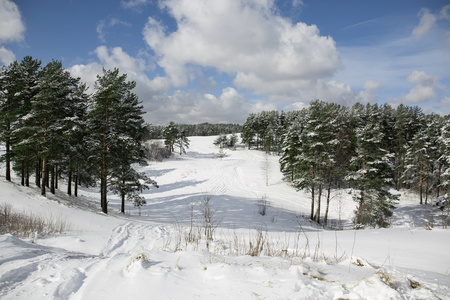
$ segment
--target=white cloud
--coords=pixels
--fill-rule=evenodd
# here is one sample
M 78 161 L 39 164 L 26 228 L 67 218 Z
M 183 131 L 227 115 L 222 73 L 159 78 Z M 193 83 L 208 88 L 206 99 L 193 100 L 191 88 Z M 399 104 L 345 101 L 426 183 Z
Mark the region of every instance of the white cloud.
M 433 28 L 437 25 L 437 20 L 445 20 L 450 21 L 450 5 L 446 5 L 436 14 L 432 13 L 429 9 L 423 8 L 419 11 L 418 15 L 420 19 L 419 25 L 413 29 L 412 36 L 419 38 L 425 35 Z
M 127 0 L 121 0 L 121 3 L 122 7 L 127 8 L 136 8 L 144 5 L 151 2 L 151 0 L 131 0 L 125 1 Z
M 74 65 L 68 69 L 72 76 L 78 77 L 89 86 L 88 93 L 93 93 L 97 75 L 103 75 L 103 68 L 108 69 L 119 68 L 120 72 L 127 74 L 127 80 L 132 80 L 136 81 L 137 85 L 134 91 L 143 103 L 148 112 L 144 117 L 147 122 L 155 124 L 155 118 L 160 122 L 166 122 L 163 118 L 150 112 L 149 109 L 153 109 L 155 103 L 159 103 L 159 99 L 168 98 L 165 94 L 171 89 L 167 78 L 158 76 L 150 79 L 145 72 L 153 69 L 148 65 L 144 59 L 137 57 L 133 57 L 123 51 L 122 47 L 109 48 L 105 46 L 99 46 L 95 51 L 98 61 L 87 64 L 80 64 Z M 159 104 L 164 106 L 164 102 Z M 180 112 L 184 109 L 181 107 Z
M 9 0 L 0 0 L 0 43 L 22 41 L 24 38 L 25 26 L 22 20 L 21 15 L 17 6 L 15 3 Z
M 423 71 L 413 70 L 409 76 L 408 75 L 407 81 L 413 84 L 418 85 L 427 86 L 431 86 L 440 79 L 439 78 L 439 77 L 431 75 L 428 74 Z
M 359 102 L 364 103 L 377 103 L 378 97 L 376 93 L 376 91 L 380 89 L 383 85 L 381 83 L 375 80 L 369 80 L 365 82 L 363 86 L 364 90 L 360 91 L 358 99 Z
M 286 97 L 300 94 L 320 80 L 329 78 L 342 67 L 334 40 L 330 37 L 321 36 L 315 25 L 309 26 L 303 23 L 294 24 L 274 13 L 273 1 L 241 0 L 218 1 L 184 0 L 169 0 L 161 2 L 163 6 L 177 21 L 177 31 L 168 34 L 162 24 L 150 17 L 143 31 L 145 41 L 154 51 L 158 58 L 158 63 L 165 71 L 172 84 L 178 87 L 186 85 L 197 76 L 190 66 L 212 67 L 219 72 L 226 73 L 234 78 L 233 83 L 239 88 L 251 90 L 256 94 L 270 94 L 274 96 Z
M 299 7 L 303 6 L 304 4 L 305 3 L 301 0 L 292 0 L 292 6 L 296 8 Z
M 107 41 L 106 40 L 105 38 L 107 34 L 106 30 L 117 25 L 120 25 L 128 27 L 131 26 L 129 23 L 119 20 L 121 19 L 114 18 L 110 18 L 109 21 L 103 20 L 99 21 L 99 22 L 96 29 L 98 36 L 99 39 L 103 42 Z
M 430 31 L 436 24 L 437 19 L 436 15 L 432 14 L 429 9 L 425 8 L 422 8 L 418 14 L 419 18 L 420 16 L 420 21 L 418 26 L 413 29 L 412 35 L 416 37 L 420 37 L 424 35 Z
M 122 47 L 117 47 L 109 49 L 105 46 L 99 46 L 95 51 L 99 62 L 95 62 L 84 65 L 81 64 L 72 66 L 68 69 L 74 77 L 79 77 L 91 87 L 91 92 L 93 89 L 97 74 L 103 75 L 102 68 L 108 69 L 119 68 L 121 73 L 127 73 L 127 80 L 133 80 L 137 82 L 137 86 L 136 90 L 141 99 L 141 100 L 146 99 L 148 95 L 160 94 L 168 91 L 170 89 L 167 79 L 157 76 L 150 80 L 144 71 L 151 70 L 151 68 L 144 59 L 133 57 L 123 51 Z
M 408 75 L 407 81 L 415 85 L 408 93 L 397 98 L 389 98 L 389 102 L 408 104 L 415 104 L 424 103 L 433 100 L 437 97 L 437 92 L 444 88 L 439 82 L 439 77 L 430 75 L 423 71 L 413 70 L 409 76 Z
M 204 94 L 193 92 L 186 92 L 179 90 L 175 91 L 171 96 L 165 94 L 154 96 L 151 101 L 147 102 L 145 106 L 147 112 L 146 119 L 153 124 L 165 124 L 171 121 L 189 124 L 207 122 L 213 123 L 230 122 L 243 123 L 250 112 L 257 111 L 264 107 L 261 103 L 249 104 L 243 95 L 233 88 L 228 87 L 223 89 L 221 95 L 217 97 L 211 94 Z
M 445 6 L 440 10 L 439 15 L 439 19 L 441 19 L 445 20 L 450 21 L 450 4 Z
M 3 47 L 0 47 L 0 61 L 2 64 L 3 65 L 8 65 L 14 61 L 15 60 L 15 56 L 13 52 Z

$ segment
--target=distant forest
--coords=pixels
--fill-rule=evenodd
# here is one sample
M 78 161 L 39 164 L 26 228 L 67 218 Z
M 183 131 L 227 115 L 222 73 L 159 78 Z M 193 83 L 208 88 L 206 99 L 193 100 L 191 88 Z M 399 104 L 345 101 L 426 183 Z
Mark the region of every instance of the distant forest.
M 177 124 L 179 132 L 183 132 L 185 136 L 211 136 L 225 134 L 237 133 L 242 131 L 242 125 L 236 124 L 218 124 L 203 123 L 199 124 Z M 145 139 L 163 139 L 166 126 L 149 126 L 149 132 Z

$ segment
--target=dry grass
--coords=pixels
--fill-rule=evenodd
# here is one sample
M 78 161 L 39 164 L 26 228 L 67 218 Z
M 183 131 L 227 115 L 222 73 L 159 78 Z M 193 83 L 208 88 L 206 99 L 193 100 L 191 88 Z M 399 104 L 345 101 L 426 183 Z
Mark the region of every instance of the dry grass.
M 4 234 L 8 233 L 21 238 L 27 238 L 39 236 L 43 236 L 53 234 L 61 234 L 71 228 L 68 222 L 61 216 L 53 216 L 46 218 L 40 216 L 32 213 L 18 213 L 13 210 L 11 205 L 7 204 L 2 204 L 0 207 L 0 234 Z

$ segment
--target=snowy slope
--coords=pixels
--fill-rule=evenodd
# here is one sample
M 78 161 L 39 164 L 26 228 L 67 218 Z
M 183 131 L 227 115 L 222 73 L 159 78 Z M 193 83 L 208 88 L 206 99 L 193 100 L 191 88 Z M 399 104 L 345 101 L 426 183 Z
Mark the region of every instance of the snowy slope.
M 392 229 L 349 230 L 355 204 L 348 194 L 341 191 L 333 194 L 330 210 L 331 223 L 336 227 L 340 224 L 347 229 L 342 231 L 324 230 L 311 223 L 304 217 L 309 215 L 309 195 L 295 190 L 284 182 L 278 168 L 278 156 L 266 156 L 261 152 L 239 148 L 235 151 L 225 150 L 226 157 L 216 158 L 219 151 L 212 143 L 215 137 L 192 137 L 188 153 L 163 162 L 153 162 L 142 170 L 158 182 L 160 188 L 146 192 L 147 205 L 140 210 L 127 203 L 127 214 L 119 214 L 120 203 L 114 195 L 109 196 L 111 215 L 100 214 L 98 189 L 82 189 L 79 198 L 67 197 L 61 192 L 56 196 L 41 197 L 38 190 L 9 183 L 0 177 L 0 203 L 10 203 L 16 211 L 31 212 L 52 218 L 57 217 L 65 219 L 72 228 L 64 234 L 47 237 L 32 237 L 22 240 L 9 235 L 0 236 L 0 299 L 286 299 L 450 299 L 450 235 L 448 230 L 441 229 L 439 211 L 430 206 L 419 206 L 413 194 L 404 194 L 392 221 Z M 202 202 L 209 197 L 213 211 L 214 239 L 207 245 L 204 237 L 191 243 L 185 241 L 192 224 L 194 235 L 203 227 Z M 266 240 L 261 256 L 245 255 L 257 241 L 258 233 Z M 270 203 L 265 216 L 260 215 L 257 202 L 266 198 Z M 435 229 L 426 230 L 430 214 L 435 216 Z M 270 170 L 267 187 L 264 169 L 268 166 Z

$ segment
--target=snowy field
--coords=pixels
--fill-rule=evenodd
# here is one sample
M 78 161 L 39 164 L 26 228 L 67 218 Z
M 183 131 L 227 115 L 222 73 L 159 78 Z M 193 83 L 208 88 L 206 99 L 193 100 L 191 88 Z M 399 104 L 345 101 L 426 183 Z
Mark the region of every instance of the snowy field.
M 21 187 L 16 177 L 13 184 L 4 181 L 4 164 L 0 168 L 0 204 L 9 204 L 17 211 L 65 221 L 71 228 L 63 234 L 42 237 L 33 235 L 23 240 L 9 235 L 0 235 L 0 299 L 324 299 L 450 299 L 450 231 L 442 228 L 442 214 L 436 207 L 419 205 L 415 194 L 403 194 L 389 229 L 351 230 L 351 221 L 355 204 L 346 191 L 333 191 L 329 216 L 330 227 L 343 230 L 324 229 L 308 221 L 310 206 L 309 195 L 295 190 L 282 180 L 277 157 L 241 147 L 234 151 L 226 149 L 224 158 L 218 158 L 219 149 L 213 145 L 214 137 L 191 137 L 191 146 L 187 154 L 160 162 L 153 162 L 142 170 L 159 184 L 160 188 L 144 192 L 148 204 L 139 210 L 127 202 L 126 215 L 120 215 L 120 201 L 113 195 L 109 196 L 109 216 L 101 213 L 98 189 L 81 189 L 79 198 L 65 196 L 63 181 L 57 195 L 40 196 L 36 188 Z M 205 226 L 205 203 L 208 199 L 209 210 L 210 226 Z M 265 215 L 260 214 L 264 200 L 267 204 Z M 210 231 L 211 241 L 205 238 L 205 228 Z M 427 231 L 432 216 L 435 228 Z

